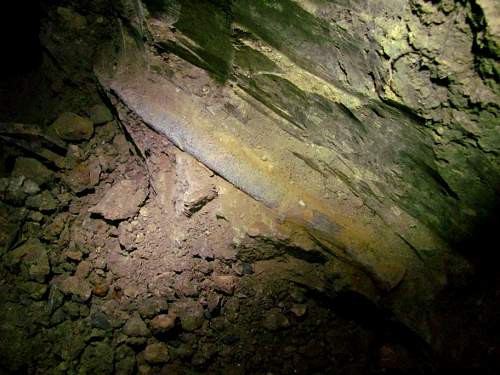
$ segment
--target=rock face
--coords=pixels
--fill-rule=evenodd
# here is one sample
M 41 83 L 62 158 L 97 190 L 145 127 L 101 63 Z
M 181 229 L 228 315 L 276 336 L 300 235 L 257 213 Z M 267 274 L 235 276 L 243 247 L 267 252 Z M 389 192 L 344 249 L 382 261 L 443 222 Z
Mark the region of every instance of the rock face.
M 464 261 L 449 251 L 456 243 L 467 238 L 480 222 L 489 218 L 499 192 L 498 144 L 500 139 L 498 81 L 498 47 L 490 2 L 478 2 L 475 7 L 455 2 L 431 3 L 424 1 L 309 2 L 285 0 L 277 2 L 239 0 L 234 2 L 201 2 L 175 1 L 172 7 L 146 1 L 140 13 L 124 12 L 131 25 L 147 25 L 153 48 L 137 49 L 137 38 L 144 30 L 138 26 L 123 39 L 122 53 L 109 49 L 96 68 L 102 85 L 130 110 L 223 177 L 278 211 L 282 220 L 306 228 L 309 235 L 335 256 L 363 271 L 383 294 L 400 287 L 401 295 L 422 307 L 446 285 L 446 262 L 456 265 L 447 269 L 464 267 Z M 210 189 L 196 189 L 191 193 L 187 185 L 185 198 L 178 206 L 188 217 L 211 199 Z M 401 318 L 417 330 L 419 317 L 408 317 L 404 303 L 393 303 Z M 113 68 L 108 56 L 115 56 Z M 169 54 L 168 62 L 160 55 Z

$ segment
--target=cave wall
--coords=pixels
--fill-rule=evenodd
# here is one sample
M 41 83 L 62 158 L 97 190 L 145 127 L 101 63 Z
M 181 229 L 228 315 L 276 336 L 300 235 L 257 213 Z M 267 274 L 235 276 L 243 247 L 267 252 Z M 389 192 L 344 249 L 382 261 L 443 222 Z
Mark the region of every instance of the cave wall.
M 499 192 L 499 73 L 498 8 L 493 1 L 377 1 L 349 0 L 211 1 L 116 0 L 110 1 L 58 1 L 44 3 L 40 40 L 44 50 L 42 80 L 54 95 L 60 94 L 61 76 L 65 84 L 81 87 L 98 83 L 111 100 L 125 107 L 236 186 L 273 208 L 282 221 L 302 225 L 329 256 L 358 268 L 375 282 L 390 308 L 407 324 L 425 335 L 421 313 L 453 275 L 463 272 L 465 261 L 450 251 L 476 232 L 495 211 Z M 60 100 L 65 110 L 81 107 L 86 97 Z M 33 118 L 43 106 L 43 102 L 35 107 Z
M 210 72 L 215 79 L 222 82 L 231 81 L 251 96 L 286 120 L 285 131 L 302 140 L 334 151 L 343 163 L 310 159 L 309 164 L 331 179 L 340 178 L 355 192 L 370 201 L 383 201 L 384 206 L 394 204 L 415 217 L 447 240 L 457 240 L 465 236 L 478 217 L 487 216 L 495 202 L 499 187 L 498 160 L 498 40 L 495 36 L 495 6 L 490 2 L 369 1 L 257 1 L 213 2 L 201 1 L 177 2 L 145 1 L 144 12 L 148 14 L 142 22 L 149 27 L 151 41 L 157 51 L 171 52 Z M 306 155 L 294 156 L 309 160 Z

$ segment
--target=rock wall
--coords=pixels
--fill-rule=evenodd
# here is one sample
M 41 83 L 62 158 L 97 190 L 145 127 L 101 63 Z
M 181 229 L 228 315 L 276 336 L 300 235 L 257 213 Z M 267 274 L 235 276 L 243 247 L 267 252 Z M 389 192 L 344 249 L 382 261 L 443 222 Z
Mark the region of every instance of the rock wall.
M 426 331 L 417 313 L 404 304 L 426 306 L 450 278 L 467 266 L 449 250 L 459 246 L 491 216 L 498 199 L 500 177 L 498 159 L 500 133 L 498 125 L 499 97 L 497 6 L 487 1 L 290 1 L 157 1 L 118 1 L 119 35 L 101 54 L 95 69 L 103 87 L 144 121 L 238 187 L 275 209 L 283 221 L 301 225 L 332 256 L 359 268 L 372 279 L 383 294 L 392 291 L 388 304 L 405 323 L 422 332 Z
M 41 43 L 44 51 L 42 82 L 47 94 L 62 95 L 62 85 L 85 88 L 97 81 L 116 107 L 125 106 L 127 115 L 132 113 L 234 185 L 265 203 L 284 225 L 302 227 L 320 255 L 316 255 L 344 275 L 361 273 L 366 287 L 352 288 L 393 311 L 397 318 L 431 341 L 428 313 L 440 290 L 455 276 L 461 277 L 468 264 L 453 252 L 494 214 L 499 194 L 499 54 L 498 7 L 494 1 L 388 1 L 346 0 L 334 2 L 321 0 L 230 1 L 218 0 L 114 0 L 42 3 Z M 96 94 L 89 89 L 89 96 L 73 96 L 49 108 L 55 113 L 86 107 L 85 101 L 95 102 Z M 43 103 L 31 106 L 35 118 Z

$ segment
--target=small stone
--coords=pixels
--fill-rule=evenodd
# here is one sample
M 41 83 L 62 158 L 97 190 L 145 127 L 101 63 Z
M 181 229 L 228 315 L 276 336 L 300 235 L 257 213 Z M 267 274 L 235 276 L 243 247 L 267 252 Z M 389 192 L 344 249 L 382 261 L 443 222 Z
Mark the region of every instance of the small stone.
M 115 354 L 115 374 L 124 375 L 130 375 L 134 374 L 134 369 L 136 364 L 135 353 L 132 348 L 126 345 L 121 345 L 116 349 Z
M 50 267 L 49 260 L 45 246 L 37 239 L 29 239 L 29 240 L 9 253 L 7 262 L 12 267 L 17 265 L 21 265 L 22 269 L 26 269 L 30 279 L 39 282 L 43 282 L 50 272 Z
M 29 219 L 36 222 L 41 222 L 43 220 L 44 216 L 43 214 L 38 211 L 31 211 L 29 215 Z
M 158 343 L 149 344 L 144 351 L 144 359 L 148 362 L 154 364 L 165 363 L 169 361 L 169 350 L 167 345 L 160 342 Z
M 99 297 L 105 297 L 107 294 L 109 290 L 109 286 L 107 284 L 103 283 L 97 283 L 92 290 L 93 294 Z
M 67 259 L 72 261 L 79 262 L 82 260 L 82 256 L 83 256 L 82 252 L 75 250 L 71 251 L 66 251 L 64 254 L 66 258 Z
M 106 106 L 101 104 L 97 104 L 90 108 L 89 112 L 90 114 L 90 119 L 93 121 L 94 125 L 98 125 L 103 124 L 109 122 L 113 120 L 113 116 L 111 112 Z
M 68 213 L 63 213 L 58 215 L 53 219 L 51 223 L 44 228 L 43 235 L 44 239 L 50 240 L 54 240 L 58 238 L 61 233 L 64 229 L 69 215 Z
M 213 280 L 215 284 L 216 289 L 226 294 L 231 295 L 233 294 L 236 287 L 238 283 L 238 279 L 236 276 L 226 275 L 218 275 L 213 277 Z
M 138 313 L 131 316 L 124 326 L 123 331 L 127 336 L 136 337 L 147 337 L 151 336 L 151 333 L 142 319 Z
M 26 206 L 32 208 L 37 209 L 42 212 L 47 212 L 54 211 L 58 207 L 59 203 L 49 191 L 45 190 L 43 192 L 34 196 L 31 196 L 26 199 Z
M 93 134 L 94 130 L 92 121 L 90 119 L 83 117 L 71 112 L 66 112 L 61 115 L 51 126 L 51 128 L 61 139 L 71 141 L 77 141 L 88 140 Z
M 101 168 L 98 158 L 91 158 L 87 162 L 78 164 L 66 175 L 62 179 L 71 190 L 75 193 L 79 193 L 85 190 L 93 187 L 98 184 L 100 180 Z
M 86 348 L 81 357 L 79 374 L 109 374 L 113 373 L 113 350 L 110 344 L 105 341 L 93 343 Z
M 103 313 L 99 311 L 93 311 L 90 316 L 90 321 L 91 327 L 101 329 L 106 331 L 111 329 L 111 325 L 108 317 Z
M 64 276 L 56 280 L 58 288 L 65 294 L 71 295 L 77 298 L 82 302 L 86 302 L 90 297 L 92 292 L 92 288 L 88 281 L 76 276 Z
M 23 157 L 18 157 L 15 162 L 13 170 L 11 174 L 12 177 L 16 177 L 23 176 L 41 186 L 49 182 L 54 179 L 54 174 L 43 164 L 39 161 L 35 159 L 31 158 Z
M 263 326 L 267 329 L 271 331 L 276 331 L 280 329 L 285 328 L 289 326 L 289 322 L 287 318 L 283 315 L 279 309 L 270 309 L 272 310 L 268 311 L 263 321 Z
M 302 317 L 306 314 L 307 310 L 307 305 L 301 304 L 296 304 L 292 306 L 290 310 L 295 316 L 299 318 Z
M 35 282 L 28 281 L 24 282 L 23 282 L 18 285 L 20 290 L 21 290 L 28 295 L 30 299 L 36 300 L 40 300 L 44 297 L 46 293 L 48 288 L 47 284 L 43 284 Z
M 150 323 L 151 328 L 154 333 L 163 333 L 168 331 L 175 327 L 175 324 L 177 317 L 175 314 L 160 314 L 153 318 Z
M 180 319 L 182 328 L 186 331 L 191 332 L 201 327 L 204 321 L 204 311 L 201 305 L 194 301 L 187 301 L 183 302 L 180 302 L 175 305 L 173 309 L 175 313 Z
M 30 195 L 34 195 L 40 192 L 40 188 L 38 184 L 35 182 L 29 179 L 28 179 L 23 182 L 22 191 L 27 194 Z
M 130 180 L 122 180 L 111 187 L 106 193 L 100 202 L 89 210 L 92 213 L 98 214 L 109 220 L 124 220 L 136 215 L 138 212 L 140 207 L 147 197 L 147 192 L 142 182 Z
M 84 29 L 87 25 L 87 21 L 85 17 L 71 9 L 67 7 L 58 7 L 57 12 L 67 27 L 79 30 Z

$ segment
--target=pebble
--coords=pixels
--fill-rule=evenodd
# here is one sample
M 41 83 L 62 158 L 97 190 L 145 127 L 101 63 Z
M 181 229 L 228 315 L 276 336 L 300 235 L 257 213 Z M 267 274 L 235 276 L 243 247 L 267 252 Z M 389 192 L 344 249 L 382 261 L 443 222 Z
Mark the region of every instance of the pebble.
M 103 297 L 106 296 L 109 290 L 109 286 L 107 284 L 103 283 L 97 283 L 94 287 L 92 291 L 93 294 L 99 297 Z
M 299 318 L 304 316 L 306 314 L 307 310 L 307 305 L 303 304 L 294 304 L 291 308 L 290 310 L 295 316 Z
M 148 363 L 155 364 L 165 363 L 169 361 L 169 350 L 168 346 L 164 343 L 158 342 L 160 343 L 154 343 L 147 345 L 144 351 L 144 358 Z
M 15 162 L 13 170 L 11 174 L 12 177 L 16 177 L 23 176 L 28 179 L 34 182 L 38 185 L 43 185 L 53 180 L 54 178 L 54 174 L 46 166 L 36 159 L 24 157 L 18 157 Z
M 283 328 L 287 328 L 290 325 L 288 320 L 284 314 L 278 309 L 272 309 L 267 312 L 264 318 L 263 322 L 263 326 L 268 330 L 272 331 L 276 331 Z
M 238 283 L 238 279 L 236 276 L 228 275 L 217 275 L 213 277 L 214 284 L 216 289 L 226 294 L 231 295 L 233 294 L 236 287 Z
M 150 326 L 153 332 L 158 333 L 163 333 L 168 331 L 175 327 L 175 324 L 177 317 L 175 314 L 160 314 L 153 318 L 150 323 Z

